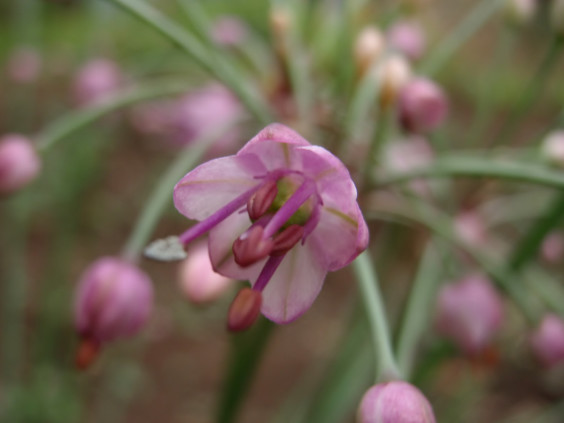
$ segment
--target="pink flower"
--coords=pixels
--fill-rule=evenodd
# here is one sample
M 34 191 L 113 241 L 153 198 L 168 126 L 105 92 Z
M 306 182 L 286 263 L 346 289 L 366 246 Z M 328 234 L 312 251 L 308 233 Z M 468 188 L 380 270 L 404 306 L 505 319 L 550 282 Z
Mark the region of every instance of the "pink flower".
M 288 323 L 296 319 L 310 307 L 320 290 L 327 272 L 343 268 L 367 247 L 368 230 L 356 200 L 357 192 L 349 173 L 341 161 L 322 147 L 312 145 L 293 130 L 280 124 L 272 124 L 263 129 L 235 155 L 212 160 L 197 167 L 178 182 L 174 190 L 174 201 L 178 210 L 187 217 L 201 221 L 179 237 L 184 246 L 209 230 L 209 252 L 214 270 L 230 278 L 251 281 L 253 294 L 244 293 L 240 301 L 236 298 L 230 312 L 242 321 L 259 308 L 266 317 L 278 323 Z
M 36 177 L 40 170 L 41 166 L 41 161 L 35 149 L 30 141 L 21 135 L 11 134 L 0 137 L 0 194 L 5 194 L 13 192 L 23 187 Z
M 554 314 L 548 314 L 543 319 L 539 327 L 531 337 L 531 345 L 533 352 L 543 364 L 549 367 L 564 362 L 564 321 L 558 316 Z
M 240 19 L 234 16 L 222 16 L 215 21 L 212 27 L 211 32 L 212 39 L 218 44 L 228 47 L 242 44 L 248 36 L 248 29 L 246 24 Z
M 73 86 L 73 93 L 75 101 L 81 106 L 89 105 L 100 101 L 119 90 L 124 82 L 124 78 L 119 68 L 115 62 L 105 59 L 95 59 L 85 64 L 78 72 L 75 78 Z
M 207 246 L 205 242 L 201 242 L 191 247 L 188 258 L 181 263 L 179 271 L 179 284 L 182 291 L 188 300 L 196 304 L 200 304 L 212 302 L 224 293 L 232 284 L 232 280 L 215 272 L 212 267 Z
M 443 122 L 447 113 L 447 101 L 442 89 L 432 81 L 425 78 L 419 77 L 412 80 L 403 86 L 399 99 L 399 114 L 400 122 L 406 131 L 418 133 L 424 133 L 433 130 Z
M 400 381 L 393 381 L 375 385 L 368 390 L 363 397 L 359 407 L 357 419 L 358 423 L 435 423 L 436 421 L 431 405 L 425 396 L 414 386 L 406 382 Z
M 425 49 L 425 35 L 421 27 L 416 23 L 409 21 L 401 21 L 394 24 L 387 32 L 387 39 L 389 44 L 395 49 L 402 53 L 411 60 L 415 61 L 421 58 Z
M 13 82 L 24 84 L 34 83 L 38 78 L 40 74 L 42 65 L 42 61 L 38 51 L 30 47 L 21 47 L 13 52 L 9 58 L 7 69 L 8 75 Z
M 470 275 L 458 282 L 444 286 L 439 293 L 437 308 L 437 327 L 440 333 L 454 341 L 466 354 L 473 355 L 479 353 L 488 345 L 501 325 L 503 314 L 503 304 L 500 297 L 488 280 L 479 275 Z
M 109 257 L 104 257 L 97 260 L 88 267 L 81 276 L 78 286 L 75 299 L 75 322 L 77 330 L 81 337 L 97 343 L 102 343 L 136 334 L 146 322 L 152 309 L 153 295 L 152 285 L 148 276 L 137 267 L 130 263 L 119 258 Z

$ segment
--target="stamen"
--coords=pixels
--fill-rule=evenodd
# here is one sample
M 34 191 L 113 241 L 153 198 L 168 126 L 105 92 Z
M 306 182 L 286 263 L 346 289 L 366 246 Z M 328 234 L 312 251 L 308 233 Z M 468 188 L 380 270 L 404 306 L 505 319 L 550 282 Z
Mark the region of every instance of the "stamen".
M 284 255 L 299 242 L 302 238 L 304 234 L 304 227 L 296 224 L 292 224 L 281 232 L 281 233 L 274 237 L 274 245 L 270 254 L 274 256 Z
M 240 266 L 245 267 L 253 264 L 268 256 L 272 250 L 274 243 L 271 238 L 265 238 L 263 234 L 263 227 L 259 225 L 255 225 L 245 232 L 238 238 L 234 241 L 232 248 L 235 262 Z
M 249 288 L 244 288 L 237 294 L 230 307 L 228 314 L 228 319 L 227 326 L 230 331 L 241 331 L 250 327 L 256 320 L 260 313 L 262 302 L 262 294 Z
M 265 287 L 272 277 L 274 273 L 281 263 L 285 255 L 281 255 L 277 256 L 271 256 L 267 261 L 261 272 L 258 277 L 256 282 L 252 288 L 255 291 L 262 292 Z
M 247 210 L 249 217 L 253 222 L 263 216 L 268 210 L 277 196 L 278 192 L 276 181 L 272 180 L 269 180 L 253 195 L 247 204 Z

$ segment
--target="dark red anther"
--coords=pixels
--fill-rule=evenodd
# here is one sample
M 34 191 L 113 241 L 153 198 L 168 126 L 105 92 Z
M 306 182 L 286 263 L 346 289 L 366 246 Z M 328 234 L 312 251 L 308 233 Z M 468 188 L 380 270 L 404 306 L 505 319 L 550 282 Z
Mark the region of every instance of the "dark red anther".
M 269 256 L 273 247 L 273 241 L 269 238 L 263 238 L 263 227 L 257 225 L 251 228 L 242 235 L 233 243 L 232 250 L 234 255 L 234 259 L 236 263 L 243 267 L 249 266 Z
M 250 199 L 247 204 L 247 208 L 248 214 L 251 220 L 254 221 L 258 219 L 264 215 L 268 210 L 272 204 L 278 194 L 278 190 L 277 185 L 275 181 L 270 180 L 265 183 Z
M 281 233 L 274 237 L 274 245 L 270 254 L 270 255 L 275 256 L 284 255 L 300 241 L 303 237 L 304 232 L 304 228 L 300 225 L 292 224 L 282 231 Z
M 228 314 L 228 319 L 227 326 L 230 331 L 242 331 L 248 329 L 257 319 L 260 313 L 262 302 L 262 296 L 261 292 L 252 290 L 251 288 L 244 288 L 237 294 L 230 307 Z
M 99 355 L 100 351 L 100 343 L 92 339 L 88 338 L 82 338 L 79 344 L 77 352 L 75 358 L 75 364 L 78 370 L 86 370 L 96 359 Z

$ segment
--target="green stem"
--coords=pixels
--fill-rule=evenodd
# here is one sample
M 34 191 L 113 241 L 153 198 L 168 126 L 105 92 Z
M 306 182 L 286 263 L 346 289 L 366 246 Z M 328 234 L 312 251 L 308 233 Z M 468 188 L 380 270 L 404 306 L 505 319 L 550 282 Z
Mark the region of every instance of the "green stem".
M 272 122 L 268 107 L 246 81 L 239 74 L 235 67 L 218 53 L 207 48 L 189 32 L 155 9 L 149 4 L 139 0 L 106 0 L 120 7 L 161 34 L 186 53 L 203 68 L 232 90 L 255 116 L 259 120 L 264 124 Z
M 386 177 L 376 181 L 377 186 L 382 186 L 406 182 L 423 177 L 448 177 L 457 176 L 480 177 L 491 177 L 544 185 L 550 187 L 564 189 L 564 175 L 560 172 L 552 170 L 538 164 L 485 157 L 457 155 L 438 157 L 431 165 L 413 171 Z
M 172 195 L 174 186 L 179 179 L 200 160 L 203 155 L 212 144 L 215 141 L 229 130 L 236 122 L 232 122 L 219 129 L 205 135 L 193 142 L 193 147 L 188 148 L 177 157 L 168 170 L 161 178 L 147 201 L 123 250 L 122 256 L 127 259 L 135 263 L 138 260 L 144 248 L 147 244 L 159 218 L 172 200 Z
M 425 250 L 423 257 L 420 263 L 418 272 L 411 290 L 406 306 L 402 325 L 400 328 L 397 349 L 397 356 L 398 364 L 404 376 L 408 379 L 411 374 L 417 345 L 428 324 L 433 307 L 433 302 L 443 266 L 442 258 L 433 244 L 429 244 Z
M 353 262 L 353 266 L 361 294 L 361 297 L 364 302 L 368 319 L 371 326 L 372 337 L 376 354 L 376 361 L 377 365 L 376 376 L 376 381 L 402 378 L 393 353 L 390 333 L 385 313 L 384 304 L 382 299 L 376 274 L 373 268 L 373 264 L 368 250 L 363 253 Z
M 456 28 L 449 34 L 442 38 L 442 42 L 436 47 L 421 66 L 421 72 L 431 76 L 437 73 L 454 55 L 464 43 L 474 35 L 503 4 L 504 0 L 481 0 L 472 11 L 466 14 L 466 18 L 461 22 L 457 24 Z
M 363 188 L 368 187 L 373 176 L 374 165 L 378 162 L 378 156 L 384 140 L 388 132 L 388 129 L 391 117 L 390 111 L 385 108 L 381 108 L 376 121 L 376 127 L 369 147 L 368 154 L 365 161 L 363 169 Z
M 45 129 L 37 137 L 37 150 L 44 153 L 56 144 L 56 143 L 111 112 L 139 102 L 161 97 L 185 93 L 187 87 L 187 83 L 178 81 L 166 81 L 132 89 L 112 95 L 112 96 L 97 104 L 68 114 L 53 123 Z

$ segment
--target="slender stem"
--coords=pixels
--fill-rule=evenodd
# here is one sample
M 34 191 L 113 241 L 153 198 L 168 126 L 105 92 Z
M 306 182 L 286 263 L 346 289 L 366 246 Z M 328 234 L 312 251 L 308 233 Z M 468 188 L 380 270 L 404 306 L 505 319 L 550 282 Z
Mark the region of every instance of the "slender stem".
M 425 251 L 422 259 L 407 302 L 402 325 L 400 328 L 397 349 L 397 356 L 398 364 L 404 376 L 409 379 L 412 369 L 417 345 L 428 323 L 433 306 L 432 304 L 443 267 L 442 257 L 438 252 L 433 244 L 430 242 Z
M 454 55 L 463 44 L 474 35 L 503 4 L 504 0 L 481 0 L 474 8 L 471 12 L 467 13 L 466 17 L 462 22 L 458 23 L 455 29 L 449 34 L 443 38 L 441 43 L 433 49 L 433 53 L 429 55 L 427 59 L 421 66 L 421 72 L 430 76 L 436 74 Z
M 186 53 L 201 66 L 232 90 L 255 116 L 263 123 L 268 123 L 272 121 L 268 107 L 258 95 L 248 82 L 244 80 L 233 65 L 216 52 L 206 47 L 190 33 L 147 3 L 139 0 L 106 0 L 120 7 L 157 31 Z
M 177 158 L 172 164 L 166 173 L 161 177 L 151 195 L 147 201 L 123 250 L 123 256 L 127 259 L 133 262 L 138 260 L 144 247 L 146 246 L 159 218 L 170 203 L 171 203 L 173 188 L 176 182 L 190 169 L 198 162 L 206 151 L 213 143 L 233 126 L 236 122 L 232 122 L 217 130 L 206 134 L 193 142 L 193 147 L 188 148 L 181 154 Z
M 538 184 L 560 189 L 564 189 L 564 175 L 560 172 L 552 170 L 540 165 L 517 161 L 505 160 L 486 157 L 454 155 L 438 157 L 431 165 L 416 170 L 380 179 L 375 183 L 379 186 L 402 183 L 423 177 L 446 177 L 457 176 L 480 177 L 491 177 Z
M 376 274 L 373 268 L 373 264 L 368 249 L 358 257 L 353 263 L 353 268 L 356 274 L 361 296 L 365 305 L 367 316 L 371 325 L 372 337 L 376 354 L 376 361 L 377 365 L 376 376 L 376 381 L 386 380 L 400 378 L 400 373 L 393 353 L 390 333 L 383 303 Z
M 184 82 L 176 81 L 166 81 L 135 88 L 115 94 L 101 102 L 95 105 L 68 114 L 51 124 L 37 136 L 37 149 L 42 153 L 53 147 L 56 143 L 111 112 L 139 102 L 165 96 L 180 94 L 186 91 L 188 85 Z
M 369 147 L 368 154 L 365 161 L 363 169 L 363 188 L 368 187 L 373 176 L 374 165 L 378 162 L 378 156 L 384 140 L 388 132 L 388 128 L 390 121 L 391 115 L 390 111 L 385 108 L 381 108 L 376 121 L 376 127 Z

